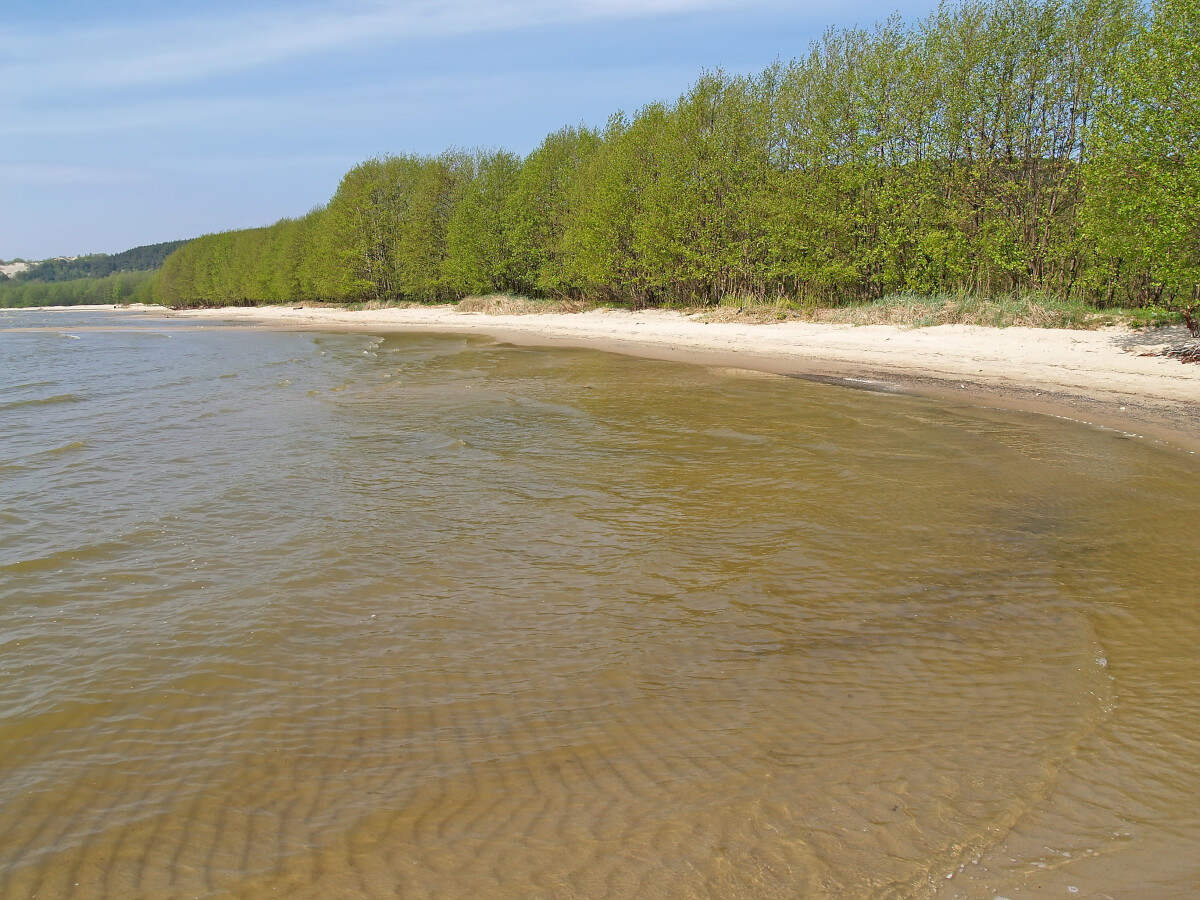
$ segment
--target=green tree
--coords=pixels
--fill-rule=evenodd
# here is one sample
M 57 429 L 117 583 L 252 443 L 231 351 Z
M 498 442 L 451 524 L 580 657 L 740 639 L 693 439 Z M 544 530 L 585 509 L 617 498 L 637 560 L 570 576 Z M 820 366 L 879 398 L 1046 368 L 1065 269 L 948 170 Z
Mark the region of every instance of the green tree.
M 1200 210 L 1200 52 L 1200 4 L 1195 0 L 1154 0 L 1151 20 L 1136 36 L 1128 54 L 1112 74 L 1112 90 L 1097 129 L 1095 153 L 1088 173 L 1091 192 L 1088 225 L 1108 249 L 1108 272 L 1131 271 L 1136 296 L 1143 301 L 1178 305 L 1185 308 L 1194 334 L 1200 330 Z
M 328 247 L 326 264 L 336 272 L 331 280 L 335 295 L 358 299 L 381 299 L 394 295 L 395 253 L 401 217 L 405 215 L 412 170 L 417 163 L 410 158 L 387 156 L 367 160 L 346 173 L 326 210 Z
M 514 262 L 512 242 L 512 201 L 521 165 L 521 159 L 508 151 L 477 152 L 470 168 L 458 181 L 458 193 L 447 225 L 445 273 L 449 287 L 457 294 L 484 293 L 494 291 L 519 292 L 525 282 Z
M 658 148 L 669 110 L 662 104 L 653 104 L 641 110 L 630 124 L 621 113 L 610 117 L 601 142 L 573 183 L 569 214 L 563 234 L 563 278 L 583 292 L 598 299 L 642 305 L 653 301 L 657 273 L 649 272 L 633 227 L 641 213 L 646 186 L 659 175 Z
M 601 136 L 595 131 L 581 127 L 562 129 L 548 136 L 521 164 L 513 191 L 508 200 L 507 218 L 511 225 L 509 237 L 516 291 L 540 296 L 564 296 L 576 293 L 580 286 L 572 277 L 564 237 L 580 196 L 576 191 L 576 181 L 587 168 L 601 143 Z

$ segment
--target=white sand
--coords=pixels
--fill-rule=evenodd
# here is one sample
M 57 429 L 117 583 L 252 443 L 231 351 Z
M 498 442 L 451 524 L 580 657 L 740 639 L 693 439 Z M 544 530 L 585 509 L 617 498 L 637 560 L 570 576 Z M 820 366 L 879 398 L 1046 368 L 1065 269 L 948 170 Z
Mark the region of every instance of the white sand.
M 10 278 L 22 272 L 31 267 L 31 264 L 27 262 L 17 262 L 0 265 L 0 272 Z
M 1200 365 L 1143 354 L 1187 342 L 1189 335 L 1182 327 L 1139 332 L 1117 327 L 1095 331 L 957 326 L 905 329 L 889 326 L 855 326 L 786 322 L 771 324 L 706 323 L 702 319 L 660 309 L 637 312 L 602 310 L 576 314 L 496 315 L 458 312 L 451 306 L 363 311 L 316 308 L 269 307 L 182 311 L 171 315 L 265 326 L 347 330 L 476 333 L 519 344 L 588 347 L 642 356 L 821 378 L 864 387 L 960 398 L 989 405 L 1055 414 L 1140 435 L 1152 436 L 1191 450 L 1200 449 Z

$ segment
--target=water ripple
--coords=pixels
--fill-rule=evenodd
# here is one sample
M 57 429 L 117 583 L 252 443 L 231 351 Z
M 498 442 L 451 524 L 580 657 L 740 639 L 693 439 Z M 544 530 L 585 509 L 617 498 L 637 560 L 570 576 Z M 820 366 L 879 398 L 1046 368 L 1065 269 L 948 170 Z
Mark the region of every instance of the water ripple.
M 96 322 L 83 346 L 28 354 L 19 333 L 0 335 L 0 362 L 25 392 L 50 387 L 89 402 L 45 402 L 7 411 L 30 419 L 0 433 L 6 496 L 0 529 L 0 899 L 36 896 L 724 897 L 991 896 L 1074 886 L 1092 894 L 1162 878 L 1170 890 L 1188 886 L 1200 775 L 1182 764 L 1200 743 L 1195 565 L 1182 536 L 1200 532 L 1200 495 L 1189 462 L 1064 424 L 783 379 L 751 378 L 581 351 L 517 350 L 457 336 L 321 335 L 176 328 L 172 341 L 149 341 Z

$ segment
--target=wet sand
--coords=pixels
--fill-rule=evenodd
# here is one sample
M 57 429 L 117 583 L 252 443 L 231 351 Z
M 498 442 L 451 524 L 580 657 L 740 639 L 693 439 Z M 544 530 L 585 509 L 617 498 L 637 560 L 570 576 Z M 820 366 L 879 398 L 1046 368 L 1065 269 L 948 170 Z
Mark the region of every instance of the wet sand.
M 663 310 L 628 311 L 602 310 L 576 314 L 495 315 L 460 312 L 450 306 L 356 311 L 328 308 L 265 307 L 178 311 L 176 317 L 239 322 L 255 326 L 384 331 L 423 331 L 482 334 L 521 345 L 586 347 L 645 357 L 755 370 L 838 383 L 866 389 L 953 398 L 987 406 L 1054 415 L 1169 444 L 1193 452 L 1200 449 L 1200 366 L 1148 354 L 1186 342 L 1189 334 L 1181 327 L 1138 332 L 1120 326 L 1093 331 L 1015 327 L 1003 329 L 954 325 L 909 329 L 892 326 L 855 326 L 792 322 L 770 324 L 706 323 L 702 318 Z

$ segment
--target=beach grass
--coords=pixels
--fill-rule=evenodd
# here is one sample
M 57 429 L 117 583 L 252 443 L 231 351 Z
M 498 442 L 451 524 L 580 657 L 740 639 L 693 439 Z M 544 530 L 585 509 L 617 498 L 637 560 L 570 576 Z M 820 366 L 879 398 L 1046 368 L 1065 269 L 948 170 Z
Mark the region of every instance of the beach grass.
M 580 300 L 556 299 L 535 299 L 519 295 L 499 294 L 491 294 L 484 296 L 467 297 L 457 303 L 456 310 L 462 313 L 479 313 L 493 315 L 516 315 L 570 313 L 576 313 L 599 307 L 595 304 Z
M 716 306 L 695 310 L 707 321 L 735 322 L 808 321 L 830 324 L 865 325 L 884 324 L 907 328 L 918 328 L 952 324 L 1003 328 L 1016 326 L 1050 328 L 1093 329 L 1116 325 L 1140 328 L 1179 324 L 1181 314 L 1156 308 L 1124 309 L 1098 309 L 1080 301 L 1066 301 L 1045 294 L 1023 293 L 987 297 L 968 293 L 904 294 L 891 295 L 875 301 L 830 305 L 799 302 L 785 298 L 773 300 L 735 296 L 723 298 Z
M 772 299 L 731 293 L 712 305 L 667 304 L 662 307 L 709 322 L 759 324 L 793 321 L 848 325 L 891 325 L 903 328 L 919 328 L 946 325 L 968 325 L 999 328 L 1014 327 L 1057 328 L 1090 330 L 1117 325 L 1140 329 L 1181 324 L 1181 313 L 1156 307 L 1099 309 L 1081 301 L 1067 301 L 1045 294 L 1025 292 L 990 297 L 963 292 L 928 294 L 899 293 L 878 300 L 833 304 L 782 297 Z M 516 294 L 497 293 L 467 297 L 451 305 L 457 313 L 498 315 L 570 314 L 600 309 L 628 307 L 580 299 L 539 299 Z M 354 303 L 305 302 L 296 306 L 337 308 L 368 311 L 386 309 L 425 308 L 430 304 L 407 301 L 373 300 Z

